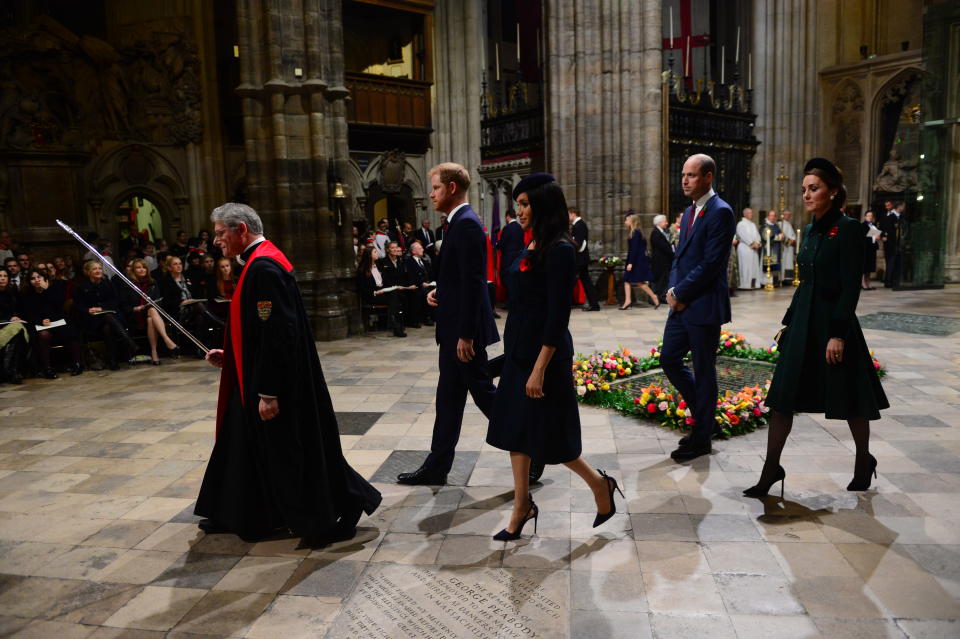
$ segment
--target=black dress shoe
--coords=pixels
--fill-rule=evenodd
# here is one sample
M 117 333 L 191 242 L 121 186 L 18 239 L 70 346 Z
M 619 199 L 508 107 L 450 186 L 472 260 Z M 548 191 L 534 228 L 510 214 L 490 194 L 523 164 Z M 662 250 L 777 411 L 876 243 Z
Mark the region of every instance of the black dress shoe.
M 58 379 L 58 377 L 52 368 L 48 368 L 43 370 L 40 374 L 40 376 L 49 379 Z
M 593 306 L 587 306 L 582 309 L 585 312 L 596 312 L 601 310 L 598 304 Z
M 77 363 L 69 367 L 69 372 L 71 376 L 77 376 L 82 374 L 83 370 L 81 364 Z
M 424 326 L 433 327 L 435 324 L 436 323 L 432 320 L 428 320 L 430 319 L 424 321 Z
M 412 485 L 446 485 L 447 477 L 446 473 L 438 473 L 422 466 L 413 472 L 398 474 L 397 481 L 398 484 Z
M 678 447 L 686 447 L 690 445 L 691 438 L 690 434 L 681 437 L 678 441 Z M 711 435 L 711 439 L 723 438 L 723 433 L 722 428 L 716 427 Z
M 688 461 L 704 455 L 709 455 L 711 452 L 711 448 L 709 445 L 704 447 L 688 446 L 683 446 L 678 448 L 671 453 L 671 458 L 675 461 Z
M 223 525 L 210 519 L 205 518 L 198 522 L 198 528 L 206 534 L 214 534 L 229 533 L 230 531 Z

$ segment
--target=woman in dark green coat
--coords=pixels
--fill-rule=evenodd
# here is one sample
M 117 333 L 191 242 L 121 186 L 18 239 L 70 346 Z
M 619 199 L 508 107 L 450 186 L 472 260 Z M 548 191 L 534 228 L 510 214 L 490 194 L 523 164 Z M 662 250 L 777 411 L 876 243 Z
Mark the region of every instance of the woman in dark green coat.
M 858 221 L 844 215 L 841 211 L 846 195 L 839 169 L 826 159 L 815 158 L 806 163 L 802 190 L 805 207 L 814 217 L 804 232 L 805 241 L 797 258 L 801 282 L 782 321 L 786 328 L 780 341 L 780 355 L 766 401 L 771 410 L 765 463 L 758 484 L 744 491 L 746 496 L 765 496 L 773 484 L 785 479 L 785 471 L 780 465 L 780 456 L 792 427 L 793 413 L 824 413 L 827 419 L 842 419 L 848 422 L 856 447 L 854 477 L 847 490 L 867 490 L 876 471 L 877 460 L 869 453 L 869 421 L 880 419 L 880 410 L 889 407 L 855 313 L 859 297 L 863 255 L 862 227 Z

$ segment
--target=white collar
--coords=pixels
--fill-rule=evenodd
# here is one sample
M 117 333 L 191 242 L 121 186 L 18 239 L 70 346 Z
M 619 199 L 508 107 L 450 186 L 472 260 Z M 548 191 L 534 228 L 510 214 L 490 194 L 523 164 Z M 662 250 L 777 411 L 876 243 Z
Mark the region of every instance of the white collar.
M 466 201 L 456 207 L 450 212 L 448 213 L 447 218 L 447 224 L 452 225 L 456 215 L 463 207 L 469 206 L 469 203 Z
M 576 216 L 572 223 L 571 222 L 571 226 L 575 225 L 578 222 L 582 220 L 582 219 L 580 216 Z
M 236 258 L 237 262 L 242 266 L 245 264 L 245 260 L 241 256 L 248 250 L 252 247 L 266 240 L 266 238 L 262 235 L 248 244 L 245 248 Z
M 703 208 L 708 201 L 716 194 L 712 186 L 708 191 L 708 192 L 699 198 L 695 203 L 695 210 L 699 210 Z

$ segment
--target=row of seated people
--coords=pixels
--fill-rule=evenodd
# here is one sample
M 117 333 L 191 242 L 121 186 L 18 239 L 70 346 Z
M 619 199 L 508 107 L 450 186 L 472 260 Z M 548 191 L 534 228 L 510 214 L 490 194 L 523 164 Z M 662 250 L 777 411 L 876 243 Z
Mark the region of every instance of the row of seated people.
M 426 302 L 427 293 L 435 287 L 435 276 L 433 263 L 425 254 L 420 242 L 412 242 L 406 257 L 397 242 L 391 241 L 386 244 L 386 256 L 380 256 L 375 244 L 366 244 L 361 246 L 358 253 L 357 286 L 365 312 L 373 312 L 379 308 L 385 308 L 388 326 L 396 337 L 406 337 L 405 327 L 433 326 L 434 322 L 433 309 Z
M 0 269 L 0 380 L 20 384 L 25 374 L 35 371 L 42 377 L 57 378 L 51 359 L 52 346 L 63 345 L 69 357 L 68 369 L 72 376 L 84 371 L 82 342 L 103 342 L 107 367 L 114 369 L 131 360 L 138 348 L 132 336 L 145 336 L 149 345 L 151 363 L 160 365 L 158 349 L 161 341 L 171 356 L 179 357 L 179 332 L 168 328 L 160 313 L 124 282 L 106 277 L 102 263 L 91 260 L 84 264 L 82 277 L 68 281 L 52 279 L 45 269 L 31 268 L 21 288 L 14 286 L 6 269 Z M 171 257 L 166 264 L 167 272 L 156 280 L 143 259 L 134 259 L 126 266 L 127 277 L 144 294 L 209 346 L 219 345 L 234 286 L 232 265 L 229 260 L 221 260 L 219 276 L 193 283 L 184 275 L 180 258 Z

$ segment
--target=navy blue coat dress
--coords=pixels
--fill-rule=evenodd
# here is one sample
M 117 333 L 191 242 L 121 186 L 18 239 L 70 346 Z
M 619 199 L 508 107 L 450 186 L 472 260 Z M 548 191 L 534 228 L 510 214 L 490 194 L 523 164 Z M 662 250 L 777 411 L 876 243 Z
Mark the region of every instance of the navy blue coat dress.
M 624 281 L 630 283 L 642 283 L 653 281 L 654 278 L 646 252 L 646 241 L 641 231 L 638 229 L 633 231 L 629 241 L 628 254 L 626 264 L 632 266 L 631 270 L 627 271 L 625 269 Z
M 582 449 L 578 406 L 572 375 L 573 344 L 568 328 L 570 301 L 577 276 L 576 253 L 572 244 L 562 243 L 550 249 L 543 267 L 535 265 L 535 252 L 527 250 L 522 252 L 508 270 L 508 305 L 509 313 L 504 332 L 504 366 L 494 402 L 493 415 L 488 426 L 487 443 L 504 450 L 521 452 L 545 463 L 554 464 L 572 461 L 579 457 Z M 526 395 L 525 386 L 543 345 L 557 348 L 544 374 L 543 398 L 533 399 Z M 520 270 L 521 263 L 529 256 L 530 269 Z

